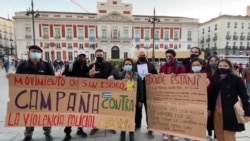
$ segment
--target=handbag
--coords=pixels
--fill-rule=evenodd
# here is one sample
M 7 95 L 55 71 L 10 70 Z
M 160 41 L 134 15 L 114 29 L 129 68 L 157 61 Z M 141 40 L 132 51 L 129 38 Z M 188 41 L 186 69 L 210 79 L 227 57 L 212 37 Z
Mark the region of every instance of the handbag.
M 244 112 L 241 100 L 238 100 L 234 105 L 234 110 L 238 123 L 243 124 L 247 122 L 244 116 L 245 116 L 245 112 Z

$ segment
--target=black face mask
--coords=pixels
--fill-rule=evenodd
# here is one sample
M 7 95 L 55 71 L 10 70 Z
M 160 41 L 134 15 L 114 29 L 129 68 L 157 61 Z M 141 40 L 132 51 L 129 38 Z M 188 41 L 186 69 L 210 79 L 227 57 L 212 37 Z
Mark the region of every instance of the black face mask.
M 96 57 L 96 59 L 98 62 L 102 62 L 104 60 L 103 57 Z
M 198 55 L 194 54 L 191 54 L 190 57 L 191 59 L 198 58 Z
M 222 68 L 218 68 L 219 75 L 220 74 L 229 74 L 231 70 L 230 69 Z
M 139 57 L 139 61 L 145 63 L 146 61 L 146 57 Z

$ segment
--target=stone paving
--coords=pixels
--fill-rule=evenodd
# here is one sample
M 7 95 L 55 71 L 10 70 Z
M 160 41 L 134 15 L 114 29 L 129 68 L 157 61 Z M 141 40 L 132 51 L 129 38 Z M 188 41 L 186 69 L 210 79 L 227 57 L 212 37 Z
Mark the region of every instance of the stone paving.
M 7 105 L 8 97 L 8 81 L 5 76 L 5 72 L 0 67 L 0 95 L 1 93 L 0 102 L 0 141 L 21 141 L 23 138 L 23 134 L 24 128 L 22 127 L 8 128 L 10 127 L 4 127 L 5 118 Z M 110 134 L 107 130 L 106 135 L 104 130 L 100 130 L 95 136 L 89 136 L 88 138 L 84 139 L 79 137 L 75 134 L 76 132 L 76 128 L 71 128 L 73 129 L 72 133 L 72 137 L 73 137 L 72 141 L 119 141 L 119 133 L 115 134 L 116 135 Z M 157 133 L 155 134 L 155 138 L 151 139 L 147 137 L 147 132 L 146 127 L 145 118 L 143 118 L 143 124 L 141 129 L 136 131 L 135 136 L 135 141 L 162 141 L 161 134 Z M 250 123 L 246 124 L 246 131 L 239 133 L 237 133 L 237 141 L 250 141 Z M 52 134 L 54 138 L 54 141 L 60 141 L 62 140 L 64 136 L 64 132 L 63 131 L 64 127 L 56 127 L 52 129 Z M 42 129 L 39 127 L 37 127 L 34 132 L 33 136 L 33 140 L 36 141 L 43 141 L 44 137 Z M 91 131 L 88 129 L 86 129 L 86 132 L 88 133 Z M 10 72 L 14 72 L 12 67 Z M 183 139 L 179 139 L 179 141 L 184 141 Z M 129 141 L 128 135 L 127 137 L 127 141 Z M 144 113 L 143 117 L 145 117 L 145 111 Z

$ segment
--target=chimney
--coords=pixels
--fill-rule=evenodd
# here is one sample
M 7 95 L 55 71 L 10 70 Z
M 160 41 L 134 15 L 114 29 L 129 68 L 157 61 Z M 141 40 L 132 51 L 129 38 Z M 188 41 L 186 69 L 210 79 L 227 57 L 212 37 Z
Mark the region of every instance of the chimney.
M 249 16 L 250 16 L 250 4 L 248 7 L 247 5 L 246 15 Z

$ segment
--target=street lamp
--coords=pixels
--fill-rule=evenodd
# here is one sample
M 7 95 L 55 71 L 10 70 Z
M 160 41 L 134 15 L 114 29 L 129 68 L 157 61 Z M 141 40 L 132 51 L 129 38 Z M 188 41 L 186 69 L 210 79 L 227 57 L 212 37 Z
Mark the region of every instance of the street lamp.
M 160 18 L 159 20 L 155 15 L 155 7 L 153 13 L 154 14 L 152 18 L 150 18 L 148 22 L 152 23 L 153 25 L 153 44 L 152 59 L 152 63 L 155 63 L 155 24 L 156 22 L 160 22 Z
M 39 11 L 34 11 L 34 5 L 33 0 L 31 0 L 31 11 L 30 8 L 27 10 L 26 16 L 29 16 L 31 13 L 32 17 L 32 21 L 33 35 L 33 45 L 36 45 L 35 36 L 35 25 L 34 21 L 35 19 L 33 18 L 38 18 L 40 16 Z

